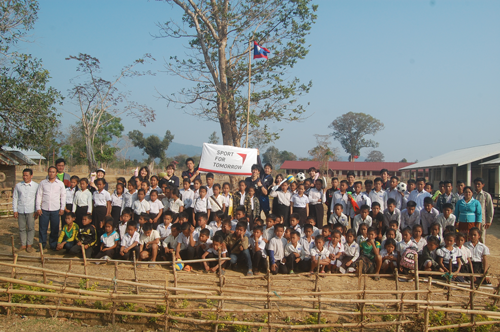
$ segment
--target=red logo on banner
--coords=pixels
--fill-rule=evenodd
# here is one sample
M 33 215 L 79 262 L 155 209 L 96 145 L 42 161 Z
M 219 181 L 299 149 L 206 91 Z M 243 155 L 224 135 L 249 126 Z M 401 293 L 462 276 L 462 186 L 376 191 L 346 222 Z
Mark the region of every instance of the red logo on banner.
M 247 154 L 237 153 L 238 155 L 242 157 L 243 161 L 242 160 L 242 165 L 243 165 L 246 159 Z

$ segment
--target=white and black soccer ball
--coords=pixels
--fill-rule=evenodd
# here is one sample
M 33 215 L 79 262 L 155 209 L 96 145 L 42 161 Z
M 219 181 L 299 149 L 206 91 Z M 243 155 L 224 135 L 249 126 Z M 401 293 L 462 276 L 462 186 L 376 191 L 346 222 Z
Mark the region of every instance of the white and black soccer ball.
M 299 172 L 296 176 L 297 181 L 301 182 L 305 180 L 306 178 L 305 174 L 303 172 Z
M 397 186 L 397 190 L 402 193 L 403 193 L 407 190 L 407 186 L 406 183 L 402 182 L 400 182 Z

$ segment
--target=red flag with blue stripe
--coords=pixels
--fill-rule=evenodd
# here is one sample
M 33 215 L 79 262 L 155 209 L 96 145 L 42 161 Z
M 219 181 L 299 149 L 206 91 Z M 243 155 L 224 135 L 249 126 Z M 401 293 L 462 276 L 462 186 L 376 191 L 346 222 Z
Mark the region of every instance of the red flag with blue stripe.
M 254 40 L 254 59 L 261 58 L 269 59 L 268 58 L 268 54 L 271 53 L 268 49 L 264 48 L 259 45 Z

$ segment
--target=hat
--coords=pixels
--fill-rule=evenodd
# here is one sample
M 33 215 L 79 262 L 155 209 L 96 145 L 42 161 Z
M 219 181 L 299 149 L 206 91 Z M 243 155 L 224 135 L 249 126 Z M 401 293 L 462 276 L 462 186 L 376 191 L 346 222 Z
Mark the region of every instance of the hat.
M 99 168 L 96 170 L 96 174 L 98 172 L 103 172 L 105 174 L 106 173 L 104 169 L 103 168 Z

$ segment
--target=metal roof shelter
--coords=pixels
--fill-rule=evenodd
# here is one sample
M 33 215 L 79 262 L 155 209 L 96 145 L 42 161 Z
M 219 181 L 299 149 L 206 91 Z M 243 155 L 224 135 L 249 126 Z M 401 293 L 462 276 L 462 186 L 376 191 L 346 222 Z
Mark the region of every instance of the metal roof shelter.
M 500 158 L 496 158 L 498 159 L 494 159 L 486 162 L 480 163 L 480 165 L 489 166 L 500 166 Z
M 11 152 L 15 151 L 20 153 L 32 160 L 37 160 L 37 161 L 41 160 L 45 160 L 46 158 L 41 155 L 36 151 L 34 150 L 29 150 L 19 149 L 15 147 L 4 146 L 3 145 L 2 150 Z
M 399 170 L 403 167 L 414 164 L 412 163 L 386 162 L 361 162 L 331 161 L 327 163 L 328 170 L 329 170 L 328 174 L 334 176 L 340 176 L 345 175 L 350 171 L 354 171 L 356 176 L 378 176 L 381 169 L 387 169 L 390 175 L 394 175 L 401 176 L 401 172 Z M 284 161 L 280 168 L 287 171 L 287 174 L 291 174 L 299 172 L 306 172 L 309 168 L 314 167 L 318 169 L 322 168 L 319 161 Z
M 485 180 L 486 187 L 484 188 L 491 193 L 499 193 L 499 180 L 500 169 L 494 160 L 500 160 L 500 143 L 494 143 L 485 145 L 461 149 L 449 152 L 439 156 L 401 168 L 401 171 L 427 169 L 429 169 L 428 179 L 434 183 L 446 180 L 452 180 L 454 186 L 459 179 L 468 185 L 472 185 L 472 178 L 481 177 Z M 484 171 L 483 166 L 489 165 Z

